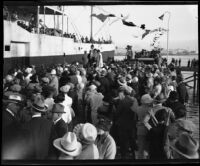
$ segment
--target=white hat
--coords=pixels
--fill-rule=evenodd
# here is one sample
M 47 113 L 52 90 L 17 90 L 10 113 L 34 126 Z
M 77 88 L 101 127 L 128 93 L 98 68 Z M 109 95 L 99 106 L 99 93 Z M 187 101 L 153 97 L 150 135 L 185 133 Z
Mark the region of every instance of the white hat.
M 7 75 L 5 79 L 8 83 L 9 82 L 13 81 L 13 77 L 11 75 Z
M 174 87 L 171 85 L 169 85 L 168 88 L 169 91 L 174 91 Z
M 52 69 L 51 72 L 52 75 L 56 75 L 56 70 L 54 69 Z
M 30 73 L 32 72 L 32 68 L 26 68 L 25 72 L 29 74 Z
M 81 153 L 82 149 L 82 147 L 81 143 L 77 141 L 77 138 L 75 133 L 71 132 L 67 132 L 62 138 L 57 138 L 59 139 L 54 140 L 53 144 L 54 146 L 55 147 L 62 152 L 70 156 L 77 156 Z
M 60 88 L 60 91 L 65 93 L 69 92 L 71 86 L 67 84 L 65 85 Z
M 149 104 L 153 102 L 153 100 L 149 94 L 146 94 L 142 96 L 141 99 L 141 103 L 145 104 Z
M 97 89 L 97 87 L 96 86 L 92 84 L 92 85 L 89 86 L 89 90 L 91 90 L 92 91 Z
M 138 81 L 138 77 L 135 76 L 132 81 L 134 82 L 132 83 L 137 83 Z
M 77 138 L 81 143 L 88 144 L 94 143 L 96 139 L 97 135 L 97 131 L 95 126 L 89 123 L 84 123 L 86 124 L 78 124 L 74 129 L 75 134 L 76 132 Z

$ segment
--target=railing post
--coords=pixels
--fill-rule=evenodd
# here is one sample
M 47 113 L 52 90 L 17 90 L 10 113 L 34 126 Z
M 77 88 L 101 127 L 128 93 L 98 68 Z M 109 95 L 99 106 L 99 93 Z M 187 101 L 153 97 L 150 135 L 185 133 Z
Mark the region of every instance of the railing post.
M 194 80 L 193 93 L 193 103 L 195 103 L 195 97 L 196 83 L 196 71 L 194 71 L 193 77 L 194 75 Z
M 199 82 L 198 73 L 197 76 L 197 103 L 199 103 Z

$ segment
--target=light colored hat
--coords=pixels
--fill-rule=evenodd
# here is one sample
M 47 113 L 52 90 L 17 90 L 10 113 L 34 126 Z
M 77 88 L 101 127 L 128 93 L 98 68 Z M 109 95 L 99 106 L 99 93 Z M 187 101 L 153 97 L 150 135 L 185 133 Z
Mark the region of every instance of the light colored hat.
M 92 85 L 89 86 L 89 90 L 91 90 L 92 91 L 97 89 L 97 87 L 96 86 L 92 84 Z
M 11 103 L 21 104 L 22 102 L 22 97 L 16 94 L 10 94 L 8 97 L 8 99 L 4 100 L 4 102 Z
M 169 145 L 172 149 L 182 156 L 188 159 L 199 159 L 198 149 L 199 147 L 199 143 L 189 134 L 185 132 L 183 132 L 174 142 Z
M 70 156 L 74 156 L 74 157 L 79 155 L 80 154 L 82 150 L 82 146 L 80 142 L 77 141 L 77 138 L 75 133 L 71 132 L 67 132 L 62 138 L 57 138 L 59 139 L 54 140 L 53 144 L 55 148 L 56 148 L 62 152 Z
M 51 72 L 52 75 L 56 75 L 56 70 L 54 69 L 52 69 Z
M 132 81 L 134 82 L 132 83 L 137 83 L 138 81 L 138 77 L 135 76 Z
M 25 72 L 29 74 L 32 72 L 32 68 L 26 68 Z
M 146 94 L 142 96 L 141 99 L 141 103 L 145 104 L 149 104 L 153 102 L 153 100 L 149 94 Z
M 70 88 L 71 88 L 70 85 L 67 84 L 63 86 L 60 88 L 60 91 L 65 93 L 69 92 Z
M 126 79 L 124 77 L 120 77 L 117 81 L 119 85 L 122 85 L 123 86 L 127 84 Z
M 129 73 L 126 77 L 127 80 L 132 80 L 132 77 Z
M 7 75 L 5 78 L 6 81 L 9 82 L 13 81 L 13 77 L 11 75 Z
M 196 125 L 191 121 L 183 119 L 179 119 L 179 121 L 178 119 L 176 124 L 178 128 L 184 131 L 191 132 L 195 132 L 193 131 L 197 130 Z
M 49 83 L 50 82 L 49 78 L 45 77 L 44 76 L 41 80 L 45 83 Z
M 81 143 L 88 144 L 94 143 L 96 139 L 97 135 L 97 131 L 95 126 L 89 123 L 84 123 L 86 124 L 79 124 L 74 128 L 74 132 L 76 133 L 78 141 L 79 139 Z

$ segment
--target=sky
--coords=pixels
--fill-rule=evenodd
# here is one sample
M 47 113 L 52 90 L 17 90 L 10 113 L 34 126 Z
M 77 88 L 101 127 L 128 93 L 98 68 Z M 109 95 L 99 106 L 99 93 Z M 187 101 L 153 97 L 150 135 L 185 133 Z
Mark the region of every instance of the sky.
M 167 29 L 168 21 L 169 19 L 169 49 L 179 49 L 177 48 L 192 50 L 198 50 L 198 5 L 114 5 L 110 6 L 93 6 L 93 13 L 98 14 L 102 13 L 105 14 L 114 14 L 120 18 L 121 13 L 123 16 L 130 15 L 126 21 L 130 21 L 139 26 L 142 24 L 145 24 L 146 29 L 155 29 L 161 27 Z M 151 50 L 152 48 L 150 45 L 153 41 L 154 34 L 147 35 L 144 39 L 141 39 L 141 35 L 145 32 L 141 28 L 135 27 L 131 27 L 123 25 L 121 19 L 111 24 L 116 18 L 112 18 L 108 19 L 103 23 L 98 18 L 93 17 L 93 35 L 95 39 L 101 38 L 103 36 L 104 39 L 109 39 L 110 35 L 116 46 L 120 47 L 124 47 L 129 44 L 133 46 L 133 49 L 138 50 L 144 49 Z M 65 6 L 65 11 L 68 16 L 68 32 L 76 32 L 84 36 L 90 37 L 90 20 L 91 6 Z M 167 48 L 167 32 L 159 38 L 160 46 L 165 49 Z M 162 15 L 166 11 L 170 12 L 170 20 L 169 18 L 169 14 L 165 14 L 163 21 L 157 18 Z M 67 28 L 66 18 L 64 20 L 64 32 Z M 61 17 L 59 23 L 61 25 Z

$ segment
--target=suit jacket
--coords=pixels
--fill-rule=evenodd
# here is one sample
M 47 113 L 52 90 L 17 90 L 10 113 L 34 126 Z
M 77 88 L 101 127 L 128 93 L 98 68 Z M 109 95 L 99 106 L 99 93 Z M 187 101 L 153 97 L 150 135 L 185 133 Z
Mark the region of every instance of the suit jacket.
M 58 138 L 59 138 L 63 137 L 68 131 L 68 126 L 66 122 L 65 124 L 65 122 L 62 118 L 55 124 L 55 128 Z
M 16 117 L 11 115 L 10 113 L 5 110 L 4 109 L 2 116 L 2 120 L 3 124 L 2 122 L 3 128 L 3 129 L 8 126 L 17 121 Z
M 34 117 L 25 125 L 27 129 L 31 132 L 31 139 L 33 147 L 32 154 L 32 158 L 30 159 L 47 159 L 49 154 L 52 152 L 52 154 L 54 149 L 53 146 L 53 140 L 57 138 L 57 135 L 54 127 L 53 122 L 50 121 L 42 117 Z

